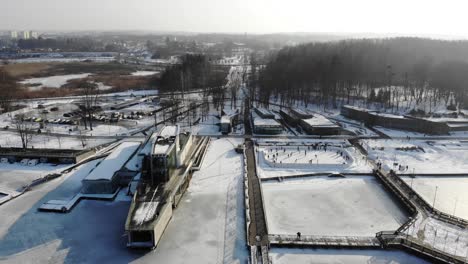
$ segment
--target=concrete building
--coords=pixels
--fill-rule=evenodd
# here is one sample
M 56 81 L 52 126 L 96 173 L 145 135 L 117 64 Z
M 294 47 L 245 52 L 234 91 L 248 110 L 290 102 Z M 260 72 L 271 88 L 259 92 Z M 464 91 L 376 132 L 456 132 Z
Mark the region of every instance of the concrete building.
M 223 134 L 227 134 L 231 132 L 234 126 L 238 123 L 239 115 L 239 111 L 237 108 L 235 111 L 229 112 L 224 112 L 224 114 L 221 118 L 220 123 L 220 130 Z
M 264 108 L 258 108 L 258 107 L 254 109 L 257 114 L 258 115 L 262 118 L 269 119 L 274 119 L 275 117 L 275 115 L 270 111 Z
M 115 192 L 119 185 L 119 180 L 117 176 L 117 173 L 128 160 L 133 156 L 140 146 L 141 142 L 123 142 L 108 156 L 104 160 L 100 162 L 96 168 L 94 168 L 88 176 L 82 180 L 83 188 L 81 192 L 87 194 L 111 194 Z
M 383 113 L 353 106 L 346 105 L 341 107 L 341 114 L 346 117 L 363 122 L 364 123 L 369 126 L 380 126 L 393 129 L 398 129 L 430 134 L 448 134 L 450 130 L 449 126 L 445 123 L 435 122 L 425 119 L 409 116 L 405 116 Z
M 262 134 L 273 135 L 280 134 L 283 132 L 283 128 L 281 124 L 277 121 L 274 119 L 269 119 L 261 118 L 261 117 L 257 115 L 252 113 L 253 127 L 254 133 L 258 134 Z
M 10 31 L 10 37 L 13 39 L 18 39 L 18 32 L 16 31 Z
M 312 117 L 307 119 L 300 119 L 299 124 L 303 130 L 304 131 L 308 134 L 315 135 L 337 135 L 341 134 L 342 130 L 340 126 L 333 122 L 328 119 L 322 115 L 314 113 Z
M 35 39 L 37 39 L 39 36 L 38 32 L 32 31 L 30 31 L 29 36 L 30 34 L 30 38 Z
M 30 31 L 23 31 L 21 37 L 21 38 L 27 40 L 28 38 L 29 40 L 31 36 L 30 35 Z
M 172 217 L 173 210 L 188 186 L 188 183 L 191 177 L 191 164 L 190 159 L 200 147 L 200 140 L 195 140 L 191 134 L 184 133 L 180 133 L 178 126 L 166 126 L 159 133 L 155 139 L 151 154 L 145 157 L 139 183 L 136 188 L 126 221 L 125 228 L 128 235 L 128 242 L 126 246 L 136 248 L 152 248 L 157 246 L 167 225 Z

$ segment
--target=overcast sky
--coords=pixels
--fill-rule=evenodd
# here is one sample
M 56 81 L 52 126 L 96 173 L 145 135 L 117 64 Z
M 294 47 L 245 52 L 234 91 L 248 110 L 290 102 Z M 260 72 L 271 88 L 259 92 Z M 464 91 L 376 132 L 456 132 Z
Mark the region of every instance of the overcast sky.
M 7 30 L 13 29 L 18 30 L 137 30 L 168 31 L 261 33 L 286 32 L 368 33 L 435 34 L 468 37 L 468 0 L 445 0 L 441 1 L 427 0 L 268 0 L 65 0 L 0 0 L 0 29 Z

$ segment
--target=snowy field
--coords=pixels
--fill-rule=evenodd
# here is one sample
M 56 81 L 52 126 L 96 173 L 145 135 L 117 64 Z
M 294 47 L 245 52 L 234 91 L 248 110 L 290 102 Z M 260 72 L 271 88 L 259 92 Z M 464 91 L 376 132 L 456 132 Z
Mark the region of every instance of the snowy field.
M 242 141 L 238 139 L 219 139 L 211 142 L 201 170 L 194 174 L 190 186 L 176 210 L 157 248 L 153 251 L 139 259 L 136 263 L 247 263 L 248 252 L 246 246 L 245 235 L 245 225 L 243 191 L 243 157 L 235 152 L 233 148 Z
M 353 147 L 346 141 L 342 140 L 336 140 L 318 141 L 320 140 L 296 141 L 291 140 L 287 142 L 282 141 L 262 140 L 258 140 L 260 145 L 256 148 L 257 152 L 257 172 L 261 178 L 282 177 L 319 173 L 369 173 L 373 170 L 363 155 Z M 325 150 L 325 143 L 327 146 Z
M 63 136 L 48 136 L 44 134 L 39 135 L 34 135 L 29 144 L 28 148 L 33 147 L 37 149 L 75 149 L 79 150 L 83 149 L 83 143 L 86 145 L 84 148 L 89 148 L 97 146 L 103 144 L 108 143 L 112 141 L 112 139 L 100 138 L 83 138 Z M 22 147 L 21 139 L 18 133 L 6 131 L 0 131 L 0 146 L 5 147 Z
M 158 71 L 137 71 L 130 74 L 133 76 L 149 76 L 159 73 Z
M 295 234 L 299 232 L 306 235 L 353 236 L 373 236 L 380 231 L 396 230 L 407 220 L 407 216 L 398 206 L 373 176 L 354 176 L 343 178 L 317 177 L 300 180 L 285 180 L 281 182 L 262 182 L 269 234 Z
M 468 172 L 468 142 L 464 141 L 449 140 L 443 141 L 400 140 L 365 140 L 361 142 L 363 146 L 369 153 L 369 158 L 383 163 L 383 168 L 387 170 L 391 169 L 399 173 L 408 174 L 417 173 L 415 174 L 454 173 L 464 173 Z
M 439 210 L 448 214 L 457 216 L 468 220 L 468 177 L 450 177 L 446 176 L 436 177 L 424 177 L 416 176 L 414 179 L 410 177 L 402 177 L 403 180 L 413 187 L 413 189 L 425 199 L 431 206 L 434 202 L 434 197 L 436 198 L 435 203 L 435 207 Z M 436 191 L 436 186 L 437 188 L 437 194 Z
M 381 127 L 373 127 L 377 130 L 392 138 L 400 138 L 413 137 L 417 137 L 424 138 L 422 137 L 439 138 L 448 138 L 446 137 L 455 138 L 468 138 L 468 131 L 457 131 L 451 132 L 450 131 L 448 135 L 432 135 L 416 132 L 402 130 L 392 129 Z
M 271 248 L 269 255 L 273 259 L 273 264 L 288 264 L 292 263 L 297 264 L 310 264 L 314 263 L 327 264 L 355 264 L 370 263 L 407 264 L 425 264 L 430 262 L 428 262 L 415 256 L 410 255 L 402 251 L 382 250 L 344 250 L 322 249 L 305 249 L 283 248 Z
M 68 166 L 64 165 L 57 166 L 49 164 L 39 164 L 35 166 L 24 166 L 19 163 L 9 164 L 5 164 L 1 163 L 0 166 L 0 190 L 9 190 L 20 191 L 26 186 L 30 184 L 35 180 L 43 177 L 48 174 L 65 169 Z
M 64 85 L 70 80 L 86 78 L 90 75 L 89 73 L 85 73 L 83 74 L 79 74 L 61 75 L 45 77 L 37 78 L 26 79 L 26 80 L 20 82 L 21 84 L 30 85 L 35 85 L 28 88 L 31 90 L 38 90 L 45 87 L 52 88 L 59 88 Z

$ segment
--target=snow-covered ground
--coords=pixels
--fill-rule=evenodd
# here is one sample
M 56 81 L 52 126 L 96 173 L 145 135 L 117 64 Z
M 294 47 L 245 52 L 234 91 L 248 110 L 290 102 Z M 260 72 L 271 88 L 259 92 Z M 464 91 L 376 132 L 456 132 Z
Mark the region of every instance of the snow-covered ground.
M 28 88 L 31 90 L 36 90 L 40 89 L 44 87 L 53 88 L 59 88 L 67 83 L 69 80 L 86 78 L 90 75 L 89 73 L 86 73 L 82 74 L 59 75 L 46 77 L 36 78 L 27 79 L 23 81 L 19 82 L 22 84 L 29 85 L 35 85 Z
M 279 177 L 277 176 L 285 177 L 293 175 L 301 175 L 319 173 L 368 173 L 373 170 L 363 155 L 353 147 L 346 141 L 340 140 L 331 140 L 323 141 L 319 140 L 295 141 L 294 140 L 288 141 L 290 146 L 283 146 L 288 142 L 271 140 L 265 141 L 259 141 L 260 146 L 256 148 L 257 158 L 257 169 L 258 175 L 262 178 Z M 321 147 L 314 150 L 312 146 L 316 144 Z M 324 145 L 326 142 L 328 146 L 325 152 Z
M 248 255 L 245 238 L 245 224 L 243 192 L 243 157 L 234 151 L 234 147 L 242 141 L 238 139 L 220 139 L 212 141 L 200 171 L 194 174 L 188 190 L 176 210 L 157 248 L 153 251 L 139 259 L 136 263 L 240 263 L 246 263 Z
M 392 138 L 396 138 L 417 137 L 424 138 L 422 137 L 439 138 L 448 138 L 446 137 L 455 138 L 468 138 L 468 131 L 457 131 L 451 132 L 450 131 L 448 135 L 432 135 L 416 132 L 402 130 L 392 129 L 380 127 L 373 127 L 377 130 Z
M 126 250 L 124 231 L 125 220 L 130 204 L 129 200 L 119 199 L 113 202 L 95 201 L 82 200 L 70 213 L 64 214 L 38 212 L 37 208 L 45 202 L 51 199 L 69 198 L 78 192 L 81 187 L 81 181 L 89 172 L 98 161 L 94 161 L 86 164 L 69 174 L 38 186 L 23 195 L 8 202 L 0 207 L 0 263 L 94 263 L 99 262 L 126 263 L 138 258 L 141 253 Z
M 305 249 L 283 248 L 272 248 L 269 254 L 273 261 L 273 264 L 288 264 L 292 263 L 297 264 L 309 264 L 313 263 L 330 264 L 349 264 L 376 263 L 401 264 L 424 264 L 429 262 L 401 251 L 385 250 L 345 250 L 323 249 Z
M 415 178 L 407 177 L 402 177 L 402 179 L 412 186 L 415 191 L 423 197 L 428 203 L 432 205 L 435 198 L 435 207 L 439 210 L 448 214 L 457 216 L 468 220 L 468 177 L 451 177 L 447 176 L 435 177 L 430 177 L 416 176 Z
M 57 170 L 65 169 L 66 165 L 59 165 L 59 166 L 48 164 L 40 164 L 33 166 L 21 165 L 20 163 L 8 164 L 0 163 L 0 190 L 8 190 L 21 191 L 23 187 L 29 185 L 35 180 L 43 177 Z
M 373 236 L 380 231 L 389 231 L 398 229 L 408 218 L 407 214 L 395 203 L 387 192 L 373 176 L 354 176 L 345 178 L 323 177 L 315 177 L 306 179 L 292 180 L 287 179 L 282 182 L 266 182 L 262 183 L 269 234 L 288 234 L 293 235 L 299 232 L 305 235 L 352 236 Z
M 108 143 L 112 141 L 112 139 L 98 138 L 85 138 L 71 137 L 59 136 L 61 137 L 54 136 L 50 136 L 43 134 L 38 135 L 34 135 L 32 138 L 28 147 L 33 147 L 36 149 L 76 149 L 78 150 L 83 149 L 83 143 L 86 145 L 84 148 L 89 148 L 97 146 L 103 144 Z M 18 133 L 6 131 L 0 131 L 0 146 L 5 147 L 22 147 L 21 139 Z
M 455 140 L 437 141 L 407 140 L 363 140 L 362 145 L 369 153 L 369 158 L 383 163 L 382 168 L 388 170 L 392 169 L 398 173 L 413 174 L 411 173 L 421 174 L 454 173 L 468 173 L 468 142 Z
M 160 72 L 157 71 L 137 71 L 130 74 L 133 76 L 150 76 Z
M 447 253 L 461 257 L 466 259 L 468 256 L 468 229 L 463 228 L 445 223 L 431 217 L 423 219 L 419 217 L 410 228 L 404 232 L 410 235 L 420 243 L 424 244 L 428 247 L 433 247 Z

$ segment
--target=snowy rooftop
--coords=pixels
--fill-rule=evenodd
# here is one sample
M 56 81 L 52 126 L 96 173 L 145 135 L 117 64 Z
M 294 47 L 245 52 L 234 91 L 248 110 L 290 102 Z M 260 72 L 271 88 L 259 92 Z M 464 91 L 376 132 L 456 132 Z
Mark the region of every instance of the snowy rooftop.
M 388 113 L 381 113 L 373 112 L 375 113 L 370 113 L 373 115 L 385 117 L 390 118 L 404 119 L 407 118 L 401 115 L 397 115 Z
M 312 118 L 307 119 L 303 119 L 304 121 L 305 122 L 311 126 L 316 127 L 340 127 L 325 117 L 321 115 L 317 114 L 314 114 Z
M 160 135 L 162 137 L 167 137 L 176 136 L 177 134 L 178 127 L 176 126 L 166 126 L 161 130 Z
M 168 150 L 172 145 L 173 144 L 164 144 L 158 143 L 160 144 L 155 144 L 154 148 L 154 152 L 152 153 L 157 154 L 163 154 L 167 152 Z
M 272 119 L 264 119 L 259 117 L 255 117 L 254 120 L 254 126 L 266 126 L 270 127 L 274 126 L 277 127 L 281 127 L 281 126 L 276 120 Z
M 123 142 L 91 172 L 84 180 L 111 180 L 115 172 L 119 170 L 135 151 L 137 150 L 141 143 L 139 142 Z

